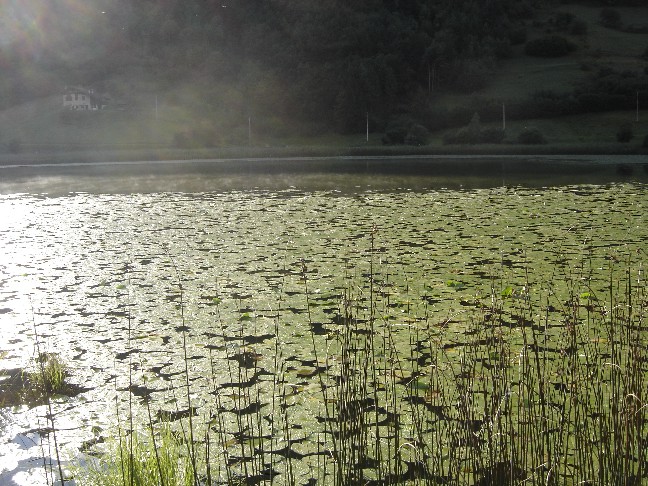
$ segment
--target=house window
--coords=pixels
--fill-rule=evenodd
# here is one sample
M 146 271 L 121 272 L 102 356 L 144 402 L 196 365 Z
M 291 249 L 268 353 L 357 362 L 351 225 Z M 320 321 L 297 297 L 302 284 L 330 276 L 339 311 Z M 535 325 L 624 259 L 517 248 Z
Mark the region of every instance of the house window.
M 72 101 L 72 96 L 69 94 L 68 93 L 65 97 L 65 101 Z

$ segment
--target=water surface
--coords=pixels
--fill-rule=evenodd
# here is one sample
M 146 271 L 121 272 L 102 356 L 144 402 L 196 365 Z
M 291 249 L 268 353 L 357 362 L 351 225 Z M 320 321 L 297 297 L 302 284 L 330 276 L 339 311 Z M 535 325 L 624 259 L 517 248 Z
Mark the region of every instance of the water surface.
M 137 413 L 144 413 L 139 399 L 150 396 L 156 410 L 174 410 L 184 365 L 179 351 L 186 336 L 195 406 L 208 405 L 213 376 L 221 384 L 230 380 L 226 362 L 216 365 L 215 375 L 207 369 L 209 356 L 225 356 L 254 348 L 262 367 L 270 367 L 277 344 L 284 358 L 297 372 L 312 361 L 310 330 L 314 326 L 322 339 L 335 328 L 341 297 L 346 289 L 365 293 L 369 272 L 389 296 L 384 310 L 405 325 L 412 306 L 431 321 L 451 323 L 445 340 L 461 342 L 464 302 L 487 295 L 493 285 L 520 288 L 541 283 L 527 280 L 528 270 L 539 279 L 567 257 L 589 258 L 593 267 L 602 267 L 609 257 L 644 250 L 648 236 L 646 186 L 642 179 L 585 183 L 509 183 L 501 172 L 479 177 L 425 176 L 371 173 L 227 173 L 196 170 L 149 173 L 143 170 L 113 173 L 103 166 L 90 170 L 61 170 L 4 179 L 0 185 L 0 369 L 29 368 L 35 355 L 35 328 L 44 350 L 59 353 L 72 370 L 72 381 L 88 389 L 76 397 L 58 399 L 54 405 L 59 444 L 70 457 L 86 442 L 109 434 L 119 408 L 135 397 Z M 40 446 L 47 427 L 45 406 L 17 406 L 0 408 L 0 484 L 36 484 L 45 480 L 38 466 L 50 452 Z M 128 369 L 144 387 L 129 391 Z M 315 304 L 307 318 L 307 297 Z M 407 326 L 399 332 L 407 343 Z

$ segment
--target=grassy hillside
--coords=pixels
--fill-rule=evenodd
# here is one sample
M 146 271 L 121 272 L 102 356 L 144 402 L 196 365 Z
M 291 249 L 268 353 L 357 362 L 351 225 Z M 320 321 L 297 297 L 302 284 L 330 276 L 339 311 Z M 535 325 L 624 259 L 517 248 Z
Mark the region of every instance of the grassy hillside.
M 606 66 L 621 70 L 630 69 L 643 71 L 648 63 L 640 57 L 648 47 L 648 37 L 641 33 L 630 33 L 603 27 L 599 21 L 601 7 L 596 7 L 570 4 L 561 6 L 556 10 L 546 10 L 532 25 L 527 34 L 529 40 L 555 32 L 555 26 L 551 23 L 557 12 L 573 13 L 575 19 L 585 22 L 588 32 L 584 35 L 565 35 L 577 45 L 577 50 L 568 56 L 557 58 L 545 58 L 529 57 L 524 54 L 524 46 L 516 46 L 512 57 L 501 62 L 488 85 L 480 94 L 487 97 L 510 100 L 523 98 L 538 90 L 553 90 L 561 92 L 572 90 L 575 84 L 581 82 L 596 68 Z M 648 26 L 648 8 L 626 7 L 614 9 L 621 14 L 623 25 Z
M 268 105 L 251 116 L 244 89 L 239 86 L 213 83 L 206 79 L 169 84 L 158 88 L 138 69 L 131 72 L 109 73 L 103 84 L 122 87 L 122 92 L 128 92 L 130 103 L 122 110 L 113 109 L 102 112 L 66 113 L 62 111 L 62 95 L 37 99 L 0 111 L 0 152 L 62 151 L 84 149 L 182 148 L 191 149 L 209 146 L 353 146 L 366 144 L 364 131 L 344 136 L 307 129 L 303 120 L 297 121 L 282 115 L 282 107 L 272 105 L 269 100 L 279 99 L 280 84 L 267 84 L 264 88 Z M 526 41 L 553 34 L 567 37 L 577 48 L 569 55 L 554 58 L 532 57 L 524 53 L 524 44 L 513 46 L 509 57 L 501 60 L 488 71 L 485 86 L 471 93 L 430 92 L 418 95 L 425 105 L 423 122 L 431 131 L 428 143 L 441 146 L 444 134 L 467 124 L 475 111 L 480 112 L 485 127 L 501 127 L 498 106 L 524 102 L 540 90 L 566 94 L 604 68 L 643 73 L 648 67 L 648 61 L 642 57 L 648 48 L 648 35 L 634 32 L 648 26 L 648 7 L 615 7 L 621 17 L 620 27 L 614 30 L 600 24 L 601 7 L 569 4 L 541 11 L 527 23 Z M 608 150 L 639 149 L 648 130 L 648 106 L 641 106 L 637 123 L 635 110 L 627 106 L 620 110 L 536 119 L 521 112 L 507 118 L 505 142 L 515 142 L 519 133 L 528 126 L 539 129 L 551 145 L 609 145 Z M 559 27 L 556 20 L 561 14 L 570 14 L 573 21 L 586 25 L 585 32 L 573 33 Z M 634 137 L 628 144 L 618 144 L 615 134 L 623 124 L 630 124 Z M 379 145 L 384 127 L 372 119 L 369 145 Z M 496 107 L 489 115 L 480 111 L 482 106 Z M 363 126 L 364 113 L 358 113 L 359 125 Z M 264 98 L 257 95 L 256 104 L 261 104 Z

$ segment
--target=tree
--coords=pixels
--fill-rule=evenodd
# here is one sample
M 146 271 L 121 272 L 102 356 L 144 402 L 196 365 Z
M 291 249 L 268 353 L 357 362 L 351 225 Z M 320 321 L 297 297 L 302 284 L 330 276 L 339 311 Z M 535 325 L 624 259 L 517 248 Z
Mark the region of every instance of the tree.
M 600 11 L 599 20 L 600 24 L 607 28 L 614 29 L 620 29 L 622 25 L 621 21 L 621 17 L 620 12 L 616 10 L 611 8 L 604 8 Z

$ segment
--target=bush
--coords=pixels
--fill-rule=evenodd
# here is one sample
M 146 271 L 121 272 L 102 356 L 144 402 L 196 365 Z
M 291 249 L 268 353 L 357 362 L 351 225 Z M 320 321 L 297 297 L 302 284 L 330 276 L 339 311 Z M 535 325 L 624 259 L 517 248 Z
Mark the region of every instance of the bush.
M 480 139 L 481 143 L 492 144 L 501 144 L 506 136 L 506 133 L 502 128 L 489 127 L 482 130 L 480 135 Z
M 539 130 L 535 128 L 525 128 L 518 136 L 517 141 L 521 144 L 532 145 L 536 145 L 543 144 L 547 143 L 545 138 L 543 134 Z
M 629 124 L 623 124 L 618 130 L 616 134 L 616 138 L 618 142 L 625 143 L 630 142 L 634 136 L 633 133 L 632 126 Z
M 498 144 L 503 142 L 505 135 L 505 131 L 499 128 L 491 127 L 482 129 L 479 116 L 476 112 L 467 126 L 463 127 L 456 131 L 447 132 L 443 137 L 443 144 L 478 144 L 476 143 Z
M 474 144 L 479 142 L 481 137 L 481 122 L 480 117 L 478 113 L 474 113 L 472 117 L 470 122 L 465 129 L 470 143 Z
M 427 128 L 422 125 L 418 124 L 413 124 L 409 129 L 408 133 L 405 137 L 405 143 L 408 145 L 424 145 L 427 143 L 429 134 Z
M 553 35 L 540 38 L 527 42 L 525 49 L 525 53 L 530 56 L 539 57 L 558 57 L 565 56 L 576 49 L 576 45 L 561 36 Z
M 612 29 L 620 29 L 622 24 L 621 23 L 621 17 L 620 12 L 616 10 L 611 8 L 605 8 L 600 11 L 599 20 L 600 24 L 605 27 Z
M 455 130 L 447 132 L 443 135 L 443 145 L 455 145 L 457 144 L 462 145 L 468 143 L 468 137 L 465 136 L 465 129 L 458 129 L 460 130 Z
M 428 129 L 423 125 L 416 123 L 410 118 L 406 116 L 399 116 L 392 119 L 388 122 L 381 142 L 386 145 L 404 144 L 413 145 L 423 145 L 427 143 L 429 134 Z
M 385 128 L 385 132 L 382 138 L 382 143 L 386 145 L 404 144 L 406 138 L 413 123 L 412 121 L 404 117 L 399 117 L 390 120 Z

